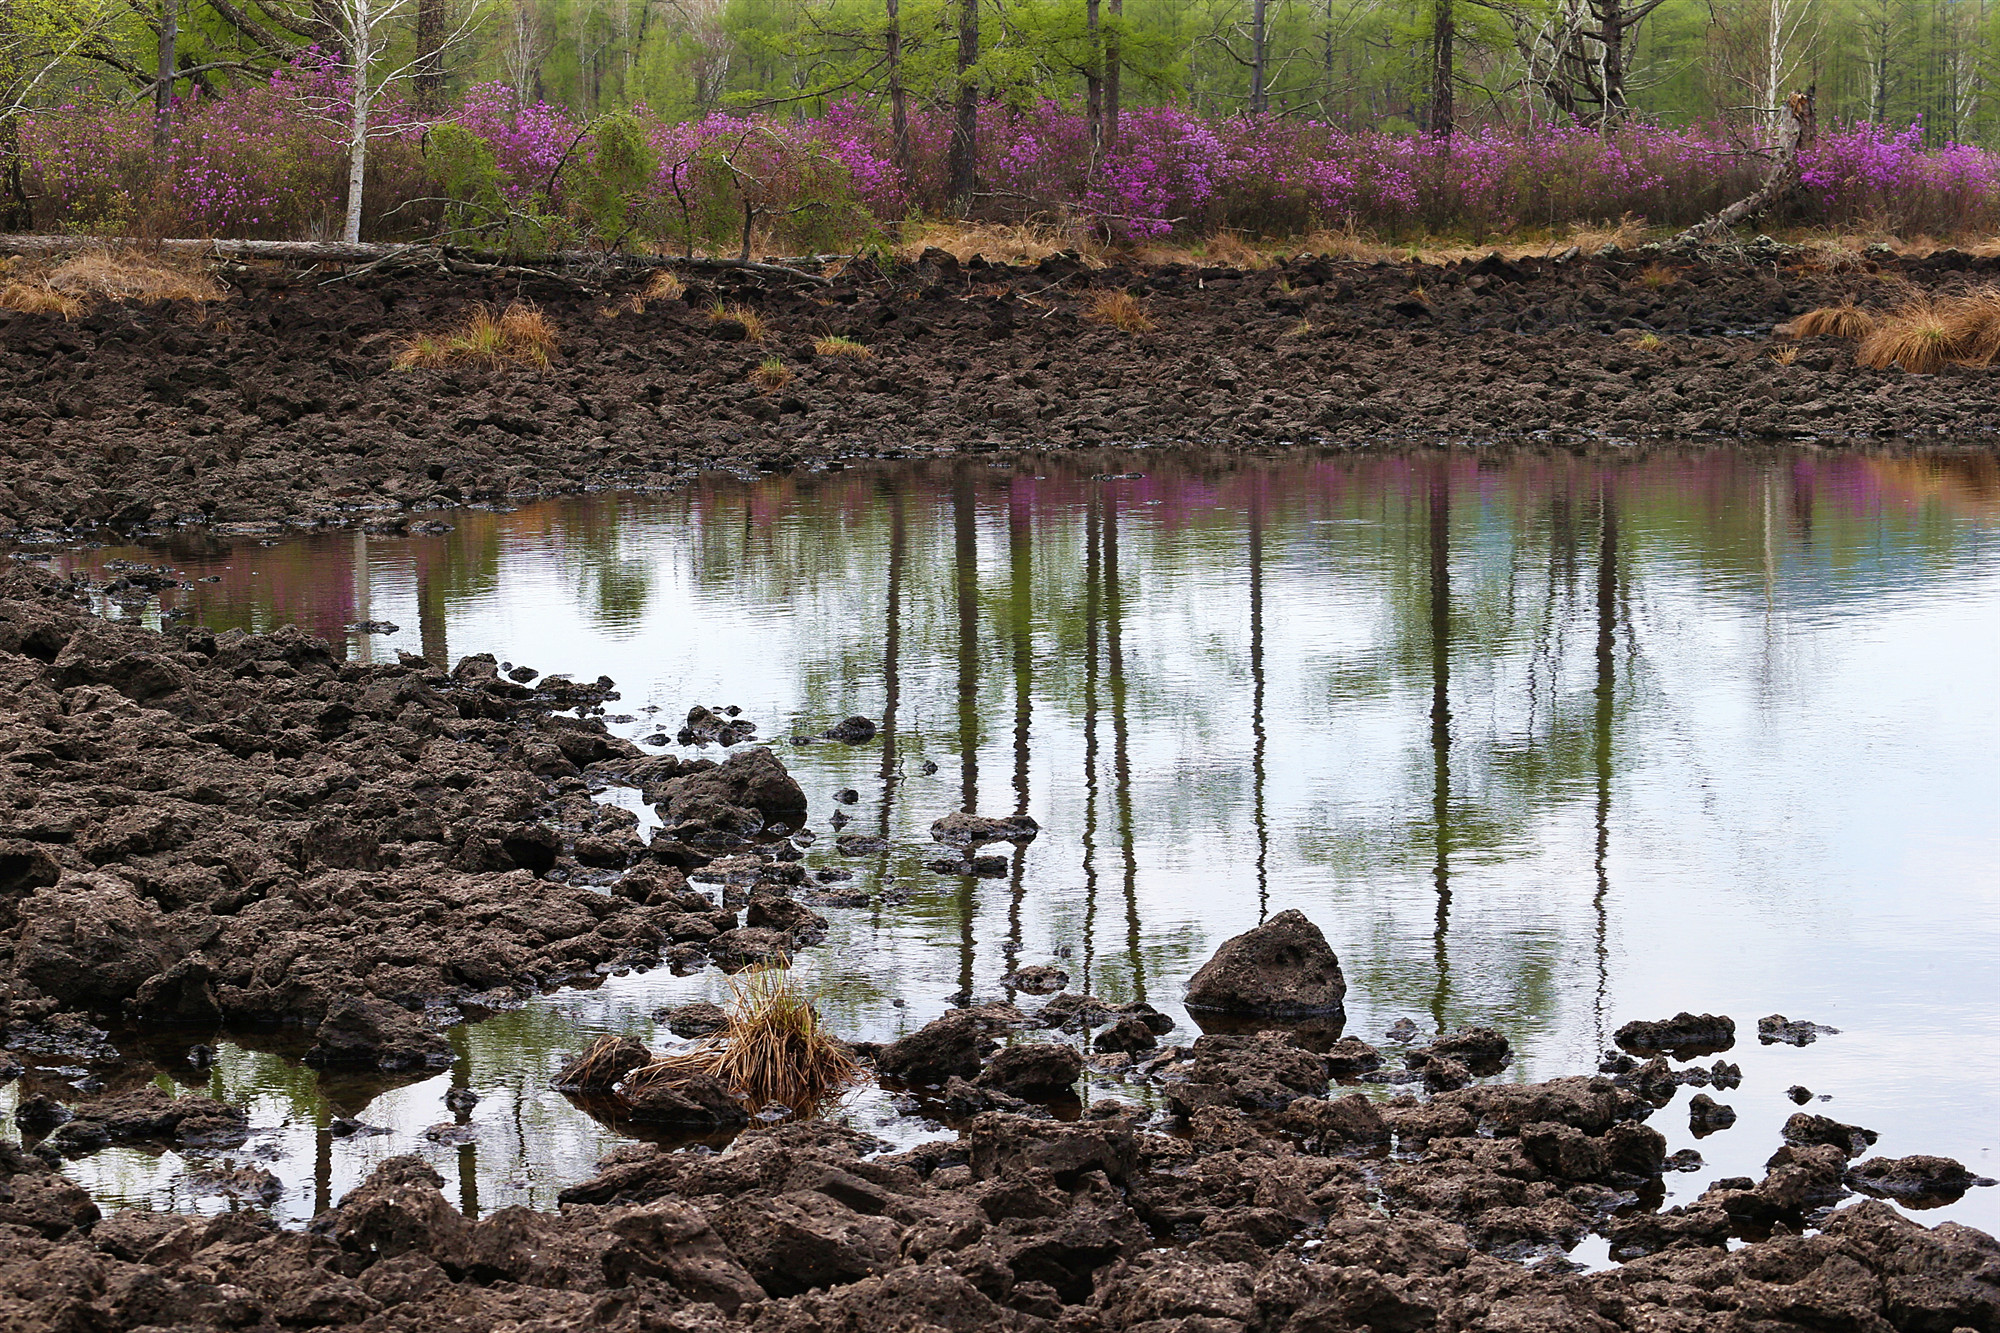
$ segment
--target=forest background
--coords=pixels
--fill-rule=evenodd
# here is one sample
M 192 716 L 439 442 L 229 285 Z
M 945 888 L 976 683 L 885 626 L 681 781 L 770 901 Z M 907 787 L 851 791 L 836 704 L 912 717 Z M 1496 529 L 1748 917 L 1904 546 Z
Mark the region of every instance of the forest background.
M 0 0 L 0 227 L 264 238 L 457 236 L 530 249 L 572 244 L 721 250 L 858 246 L 913 217 L 948 215 L 1045 224 L 1113 239 L 1236 233 L 1490 236 L 1638 216 L 1662 225 L 1689 221 L 1754 187 L 1772 145 L 1775 111 L 1788 89 L 1814 88 L 1821 132 L 1805 163 L 1808 223 L 1949 235 L 1990 230 L 2000 218 L 2000 11 L 1985 0 Z

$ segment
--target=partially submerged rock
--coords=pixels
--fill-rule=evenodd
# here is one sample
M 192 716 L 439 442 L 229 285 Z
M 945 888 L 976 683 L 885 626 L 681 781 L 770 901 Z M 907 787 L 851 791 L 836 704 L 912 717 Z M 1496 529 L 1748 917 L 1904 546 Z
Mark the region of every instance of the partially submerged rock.
M 1802 1020 L 1791 1020 L 1778 1013 L 1758 1019 L 1758 1037 L 1761 1044 L 1786 1044 L 1800 1047 L 1811 1044 L 1822 1035 L 1837 1035 L 1841 1029 Z
M 1850 1158 L 1859 1156 L 1880 1137 L 1875 1131 L 1837 1121 L 1825 1116 L 1800 1111 L 1788 1118 L 1782 1130 L 1782 1136 L 1786 1144 L 1796 1147 L 1822 1145 L 1834 1147 Z
M 377 998 L 348 995 L 336 1001 L 314 1031 L 315 1043 L 303 1056 L 306 1063 L 323 1067 L 348 1067 L 393 1070 L 450 1064 L 453 1055 L 444 1037 L 403 1008 Z
M 1226 941 L 1188 982 L 1185 1001 L 1190 1009 L 1237 1014 L 1283 1016 L 1332 1012 L 1342 1008 L 1346 987 L 1336 955 L 1317 926 L 1295 909 L 1288 909 L 1250 931 Z
M 1000 979 L 1002 985 L 1033 995 L 1045 995 L 1063 990 L 1070 983 L 1070 973 L 1059 967 L 1048 963 L 1019 968 Z
M 1851 1166 L 1844 1177 L 1846 1184 L 1861 1193 L 1896 1199 L 1917 1206 L 1942 1204 L 1958 1198 L 1971 1188 L 1994 1186 L 1992 1179 L 1976 1175 L 1955 1159 L 1930 1155 L 1913 1155 L 1900 1158 L 1872 1157 Z
M 1715 1054 L 1733 1047 L 1735 1039 L 1734 1019 L 1724 1015 L 1694 1014 L 1684 1011 L 1667 1020 L 1638 1020 L 1626 1023 L 1616 1030 L 1613 1038 L 1620 1047 L 1639 1054 L 1666 1053 L 1682 1058 L 1697 1055 Z
M 1033 818 L 1024 814 L 996 818 L 960 812 L 953 812 L 934 821 L 930 831 L 934 840 L 949 847 L 967 849 L 999 841 L 1027 842 L 1037 837 L 1041 827 Z
M 662 1010 L 655 1018 L 665 1022 L 672 1033 L 685 1039 L 691 1039 L 709 1036 L 721 1031 L 728 1025 L 728 1014 L 719 1006 L 707 1001 L 696 1001 Z
M 1024 1042 L 1000 1050 L 978 1076 L 978 1084 L 1027 1100 L 1043 1100 L 1072 1094 L 1084 1067 L 1084 1059 L 1074 1046 L 1058 1042 Z

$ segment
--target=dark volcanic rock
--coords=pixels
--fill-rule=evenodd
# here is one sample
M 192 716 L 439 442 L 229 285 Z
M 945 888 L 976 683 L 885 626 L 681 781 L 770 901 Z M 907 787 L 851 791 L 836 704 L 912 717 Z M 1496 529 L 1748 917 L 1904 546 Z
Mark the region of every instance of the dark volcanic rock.
M 1698 1138 L 1732 1126 L 1736 1121 L 1737 1115 L 1732 1107 L 1716 1102 L 1706 1094 L 1696 1094 L 1689 1103 L 1690 1128 Z
M 1251 1037 L 1208 1034 L 1195 1039 L 1193 1061 L 1185 1070 L 1169 1077 L 1162 1087 L 1168 1102 L 1178 1114 L 1189 1115 L 1204 1107 L 1227 1106 L 1248 1110 L 1279 1110 L 1299 1098 L 1324 1096 L 1330 1081 L 1325 1061 L 1318 1055 L 1294 1044 L 1286 1032 L 1264 1032 Z
M 1189 1008 L 1228 1013 L 1281 1016 L 1339 1011 L 1347 989 L 1336 956 L 1317 926 L 1295 909 L 1282 912 L 1261 925 L 1224 943 L 1188 983 L 1186 1001 Z
M 1069 984 L 1070 974 L 1058 966 L 1043 964 L 1020 968 L 1001 978 L 1001 984 L 1034 995 L 1043 995 L 1061 991 Z
M 1991 1187 L 1995 1181 L 1974 1174 L 1953 1158 L 1927 1155 L 1914 1155 L 1895 1159 L 1872 1157 L 1851 1166 L 1844 1177 L 1846 1183 L 1859 1192 L 1921 1204 L 1925 1202 L 1945 1203 L 1957 1198 L 1972 1187 Z
M 1459 1061 L 1474 1075 L 1485 1076 L 1496 1074 L 1512 1060 L 1509 1041 L 1495 1029 L 1484 1027 L 1469 1027 L 1441 1036 L 1422 1049 L 1427 1055 Z
M 784 820 L 796 827 L 807 813 L 807 800 L 802 790 L 771 751 L 761 747 L 735 753 L 717 767 L 669 780 L 661 791 L 668 825 L 677 825 L 710 810 L 732 808 L 753 810 L 767 821 Z
M 445 1038 L 402 1008 L 379 999 L 348 996 L 334 1002 L 314 1032 L 315 1042 L 303 1057 L 306 1063 L 324 1067 L 358 1067 L 390 1070 L 449 1064 L 453 1055 Z
M 1337 1078 L 1348 1078 L 1380 1068 L 1383 1056 L 1379 1050 L 1358 1038 L 1344 1037 L 1334 1042 L 1323 1054 L 1330 1073 Z
M 550 1083 L 556 1090 L 595 1093 L 608 1092 L 628 1073 L 652 1062 L 653 1056 L 645 1045 L 632 1038 L 620 1038 L 607 1046 L 596 1042 L 584 1053 L 566 1063 Z
M 620 1091 L 627 1115 L 635 1121 L 706 1131 L 731 1128 L 747 1124 L 749 1118 L 745 1110 L 719 1081 L 708 1075 L 696 1073 L 672 1083 L 649 1078 L 640 1089 L 626 1088 Z
M 1771 1015 L 1758 1019 L 1758 1037 L 1761 1044 L 1787 1044 L 1800 1047 L 1813 1043 L 1820 1035 L 1837 1035 L 1841 1029 L 1801 1020 L 1791 1020 L 1782 1015 Z
M 728 1025 L 728 1016 L 721 1007 L 707 1001 L 698 1001 L 666 1009 L 655 1015 L 656 1020 L 664 1021 L 674 1035 L 687 1039 L 706 1037 L 723 1030 Z
M 1039 834 L 1039 824 L 1026 814 L 995 818 L 954 811 L 932 823 L 931 832 L 933 839 L 941 844 L 960 849 L 968 849 L 998 841 L 1027 842 Z
M 824 734 L 825 738 L 853 745 L 864 744 L 874 739 L 877 733 L 876 723 L 866 717 L 852 716 L 830 728 Z
M 1858 1156 L 1880 1137 L 1875 1131 L 1839 1122 L 1817 1114 L 1797 1112 L 1785 1122 L 1782 1133 L 1785 1143 L 1797 1147 L 1824 1145 L 1836 1148 L 1850 1158 Z
M 1139 1016 L 1127 1014 L 1120 1017 L 1108 1027 L 1097 1034 L 1092 1043 L 1093 1050 L 1104 1053 L 1121 1053 L 1134 1054 L 1153 1049 L 1158 1045 L 1158 1035 Z
M 882 1073 L 911 1083 L 941 1085 L 952 1075 L 975 1080 L 981 1071 L 983 1057 L 997 1046 L 988 1020 L 975 1011 L 955 1008 L 911 1034 L 881 1047 L 874 1063 Z
M 1735 1043 L 1735 1025 L 1733 1019 L 1726 1016 L 1682 1012 L 1667 1020 L 1627 1022 L 1613 1034 L 1618 1046 L 1640 1054 L 1667 1053 L 1682 1057 L 1711 1054 L 1730 1049 Z
M 1084 1059 L 1074 1046 L 1056 1042 L 1029 1042 L 1007 1047 L 994 1056 L 976 1080 L 979 1086 L 991 1088 L 1026 1100 L 1044 1100 L 1073 1094 L 1084 1067 Z

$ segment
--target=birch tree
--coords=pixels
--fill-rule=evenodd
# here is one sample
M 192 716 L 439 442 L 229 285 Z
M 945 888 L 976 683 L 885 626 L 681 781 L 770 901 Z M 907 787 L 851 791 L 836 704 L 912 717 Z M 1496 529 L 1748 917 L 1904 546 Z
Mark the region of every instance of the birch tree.
M 332 0 L 345 38 L 348 82 L 345 98 L 324 102 L 321 113 L 331 115 L 344 110 L 345 145 L 349 161 L 345 215 L 341 240 L 359 242 L 368 147 L 372 139 L 408 131 L 406 122 L 386 127 L 375 124 L 373 113 L 387 91 L 429 67 L 447 51 L 468 39 L 477 25 L 476 15 L 468 12 L 451 32 L 441 35 L 429 50 L 420 48 L 411 60 L 396 66 L 387 61 L 390 34 L 407 22 L 421 0 Z

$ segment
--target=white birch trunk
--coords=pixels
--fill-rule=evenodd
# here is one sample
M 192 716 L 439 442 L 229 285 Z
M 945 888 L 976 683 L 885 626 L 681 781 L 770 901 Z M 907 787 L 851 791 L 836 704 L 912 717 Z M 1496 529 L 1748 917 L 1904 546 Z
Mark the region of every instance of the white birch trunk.
M 349 40 L 353 71 L 352 106 L 349 134 L 350 157 L 346 214 L 342 235 L 343 242 L 359 242 L 372 89 L 370 85 L 374 30 L 368 0 L 354 0 L 351 12 L 353 19 Z

